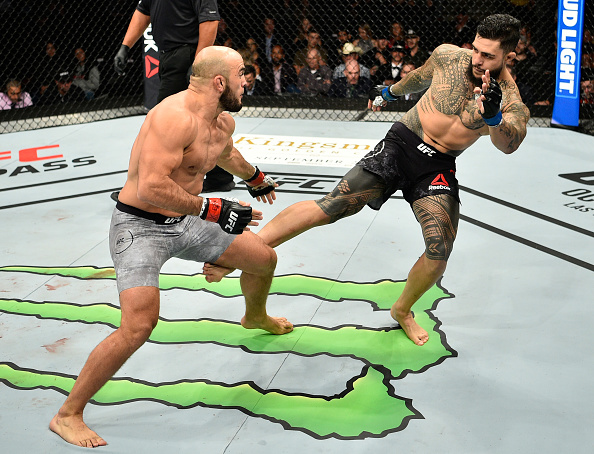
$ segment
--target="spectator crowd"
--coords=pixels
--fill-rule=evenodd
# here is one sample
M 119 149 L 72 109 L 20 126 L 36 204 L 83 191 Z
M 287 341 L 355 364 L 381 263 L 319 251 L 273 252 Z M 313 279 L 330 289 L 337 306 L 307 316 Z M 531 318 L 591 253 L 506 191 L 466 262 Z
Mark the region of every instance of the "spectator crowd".
M 215 44 L 234 48 L 240 52 L 246 64 L 247 96 L 290 96 L 344 98 L 365 98 L 373 85 L 393 84 L 424 63 L 434 48 L 443 42 L 472 49 L 477 18 L 465 13 L 454 13 L 437 9 L 440 2 L 405 0 L 392 1 L 387 9 L 379 9 L 385 2 L 358 0 L 346 2 L 344 12 L 316 1 L 291 0 L 263 3 L 257 13 L 248 11 L 249 4 L 241 1 L 220 0 L 221 17 Z M 102 31 L 112 34 L 113 48 L 95 45 L 91 38 L 83 44 L 61 46 L 59 41 L 47 39 L 38 45 L 39 54 L 29 72 L 1 68 L 0 106 L 2 110 L 90 101 L 110 96 L 106 81 L 115 77 L 111 62 L 125 29 Z M 528 8 L 524 8 L 519 18 L 525 21 L 514 59 L 509 68 L 527 105 L 551 105 L 554 100 L 556 41 L 555 35 L 533 36 Z M 592 87 L 594 80 L 594 40 L 591 29 L 585 28 L 583 40 L 581 95 L 582 104 L 592 104 Z M 45 21 L 51 21 L 67 14 L 59 8 L 60 1 L 56 0 Z M 123 8 L 122 19 L 129 17 L 129 8 Z M 410 99 L 418 99 L 422 94 L 413 94 Z M 122 5 L 124 0 L 115 3 Z

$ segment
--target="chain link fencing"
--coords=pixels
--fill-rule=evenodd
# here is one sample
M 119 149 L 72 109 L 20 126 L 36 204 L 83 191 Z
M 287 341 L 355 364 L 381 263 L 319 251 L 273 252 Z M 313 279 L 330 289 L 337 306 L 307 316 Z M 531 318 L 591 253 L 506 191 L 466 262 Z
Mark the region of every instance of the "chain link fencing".
M 522 35 L 512 69 L 524 100 L 531 112 L 530 126 L 550 126 L 555 89 L 557 2 L 550 0 L 487 0 L 480 2 L 458 0 L 219 0 L 221 19 L 216 44 L 234 47 L 255 70 L 256 85 L 264 89 L 244 97 L 244 107 L 239 116 L 352 121 L 395 121 L 415 103 L 416 99 L 399 99 L 377 114 L 367 110 L 366 90 L 344 92 L 333 77 L 346 75 L 340 65 L 347 59 L 357 58 L 362 81 L 368 75 L 370 85 L 381 84 L 400 77 L 390 62 L 420 65 L 440 43 L 450 43 L 467 47 L 473 42 L 477 23 L 486 16 L 495 12 L 511 14 L 523 23 Z M 126 73 L 121 77 L 113 70 L 113 60 L 137 4 L 137 0 L 49 0 L 42 2 L 31 0 L 0 0 L 0 41 L 4 44 L 0 57 L 0 92 L 21 91 L 21 103 L 32 106 L 0 110 L 0 133 L 99 120 L 146 113 L 143 100 L 145 68 L 142 42 L 137 43 L 131 50 Z M 594 5 L 586 1 L 583 48 L 581 130 L 594 134 L 594 95 L 591 89 L 594 67 Z M 280 45 L 290 74 L 277 85 L 270 67 L 274 45 Z M 315 57 L 309 56 L 308 46 L 317 48 L 328 71 L 319 70 L 312 79 L 301 75 Z M 273 40 L 267 39 L 266 28 L 274 25 Z M 326 78 L 329 71 L 331 80 L 325 83 L 319 78 Z

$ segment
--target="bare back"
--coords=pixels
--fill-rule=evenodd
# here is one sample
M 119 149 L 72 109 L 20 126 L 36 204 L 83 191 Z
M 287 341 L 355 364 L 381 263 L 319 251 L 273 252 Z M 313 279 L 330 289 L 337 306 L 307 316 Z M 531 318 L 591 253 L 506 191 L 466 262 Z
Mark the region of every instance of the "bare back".
M 188 213 L 175 210 L 175 204 L 169 204 L 166 196 L 159 200 L 152 200 L 143 194 L 149 193 L 167 194 L 167 190 L 175 192 L 182 190 L 194 197 L 201 192 L 205 174 L 215 166 L 221 154 L 232 147 L 231 136 L 235 126 L 233 118 L 225 112 L 215 116 L 206 114 L 201 107 L 202 103 L 196 93 L 189 89 L 165 99 L 149 112 L 133 145 L 130 158 L 127 180 L 119 196 L 121 202 L 149 212 L 157 212 L 170 217 Z M 177 194 L 172 193 L 169 200 L 174 200 Z M 172 182 L 176 185 L 167 185 Z
M 489 134 L 489 130 L 480 114 L 473 91 L 475 87 L 467 78 L 466 71 L 471 62 L 471 51 L 447 44 L 437 47 L 427 63 L 410 74 L 411 79 L 409 83 L 422 85 L 423 80 L 431 80 L 429 88 L 415 106 L 404 115 L 401 121 L 422 139 L 444 153 L 456 156 L 478 140 L 480 136 Z M 504 69 L 501 73 L 502 78 L 499 82 L 502 90 L 502 112 L 519 112 L 524 116 L 524 109 L 519 92 L 508 71 Z

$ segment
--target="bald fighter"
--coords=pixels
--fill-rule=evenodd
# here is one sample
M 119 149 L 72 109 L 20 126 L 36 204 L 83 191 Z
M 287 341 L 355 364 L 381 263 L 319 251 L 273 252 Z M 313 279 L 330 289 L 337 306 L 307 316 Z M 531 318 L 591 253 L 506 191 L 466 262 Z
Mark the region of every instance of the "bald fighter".
M 482 136 L 489 136 L 493 144 L 505 154 L 514 153 L 525 137 L 529 113 L 505 64 L 515 57 L 514 51 L 519 39 L 520 22 L 509 15 L 496 14 L 485 18 L 478 26 L 472 50 L 446 44 L 438 46 L 427 61 L 396 84 L 377 87 L 371 94 L 368 107 L 375 111 L 402 95 L 427 90 L 415 106 L 393 125 L 383 140 L 351 170 L 342 179 L 333 191 L 320 200 L 299 202 L 283 210 L 258 233 L 269 246 L 275 247 L 313 227 L 327 224 L 357 213 L 366 205 L 376 210 L 398 190 L 402 191 L 422 228 L 426 250 L 411 269 L 403 292 L 391 308 L 391 315 L 415 344 L 422 345 L 429 341 L 428 333 L 413 319 L 412 306 L 443 274 L 455 240 L 459 217 L 458 183 L 455 176 L 455 158 Z M 228 271 L 207 263 L 204 268 L 208 280 L 217 281 Z
M 149 112 L 132 147 L 127 178 L 112 216 L 110 231 L 110 250 L 116 273 L 122 315 L 120 327 L 98 345 L 91 353 L 66 401 L 50 423 L 50 429 L 72 444 L 84 447 L 102 446 L 108 444 L 83 422 L 83 410 L 90 399 L 120 368 L 127 359 L 147 340 L 158 321 L 160 303 L 158 283 L 161 266 L 171 257 L 216 264 L 243 270 L 240 281 L 247 308 L 240 324 L 247 329 L 260 329 L 279 335 L 292 331 L 293 325 L 285 319 L 268 316 L 266 302 L 276 264 L 276 253 L 248 228 L 262 219 L 262 213 L 251 208 L 248 203 L 216 198 L 199 197 L 205 174 L 216 165 L 245 180 L 253 197 L 264 203 L 273 203 L 275 182 L 247 162 L 233 145 L 234 119 L 225 111 L 238 112 L 242 106 L 242 98 L 246 84 L 242 56 L 228 47 L 206 47 L 196 56 L 188 89 L 167 98 Z

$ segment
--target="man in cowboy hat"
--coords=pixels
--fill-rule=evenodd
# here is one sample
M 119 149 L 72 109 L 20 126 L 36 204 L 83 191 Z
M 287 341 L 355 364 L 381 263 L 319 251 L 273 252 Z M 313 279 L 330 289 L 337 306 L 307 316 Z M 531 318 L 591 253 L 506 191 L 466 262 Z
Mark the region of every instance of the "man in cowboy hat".
M 344 77 L 344 73 L 346 66 L 346 61 L 357 60 L 362 53 L 361 47 L 355 46 L 349 42 L 344 44 L 341 52 L 343 61 L 343 63 L 334 69 L 332 78 L 336 79 Z M 364 65 L 360 65 L 360 76 L 363 77 L 370 78 L 370 72 L 368 68 Z

